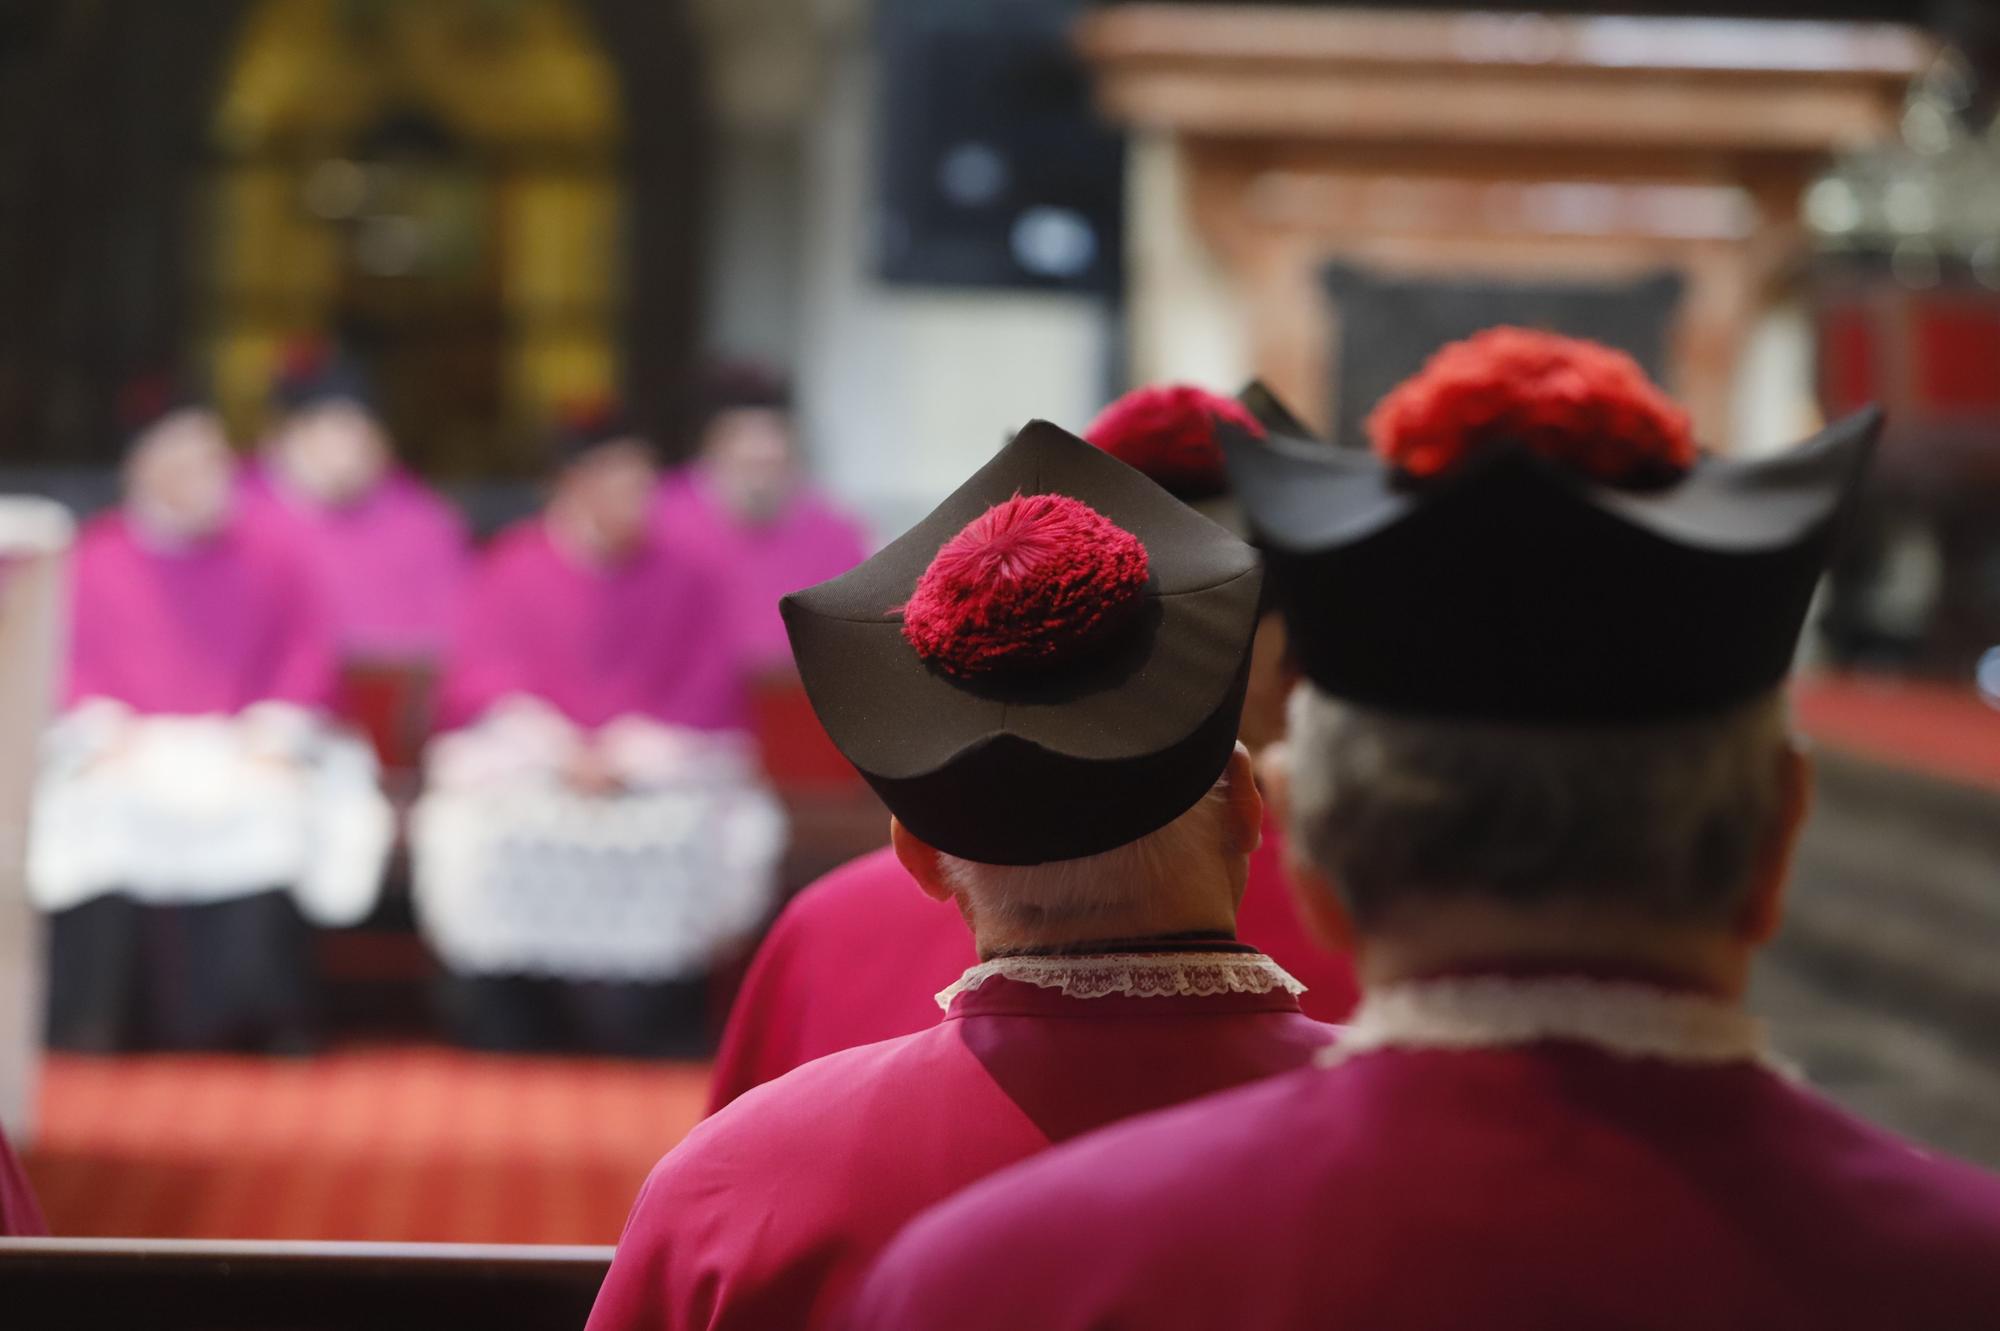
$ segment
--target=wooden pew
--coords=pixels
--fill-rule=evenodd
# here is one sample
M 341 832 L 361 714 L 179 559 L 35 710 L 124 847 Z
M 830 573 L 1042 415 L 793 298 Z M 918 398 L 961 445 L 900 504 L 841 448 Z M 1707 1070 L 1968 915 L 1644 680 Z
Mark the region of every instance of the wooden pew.
M 613 1253 L 611 1247 L 101 1239 L 0 1239 L 0 1324 L 10 1328 L 142 1328 L 155 1331 L 394 1331 L 477 1326 L 483 1331 L 575 1331 L 582 1327 Z

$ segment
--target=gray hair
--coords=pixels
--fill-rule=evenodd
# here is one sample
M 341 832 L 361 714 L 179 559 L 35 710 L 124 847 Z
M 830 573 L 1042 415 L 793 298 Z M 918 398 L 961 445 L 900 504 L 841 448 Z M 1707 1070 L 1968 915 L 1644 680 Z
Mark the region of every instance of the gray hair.
M 1227 770 L 1195 805 L 1163 827 L 1136 840 L 1095 855 L 1025 866 L 994 865 L 939 854 L 940 873 L 949 887 L 974 900 L 982 911 L 1017 926 L 1045 926 L 1056 921 L 1080 921 L 1124 911 L 1139 903 L 1174 893 L 1192 876 L 1216 872 L 1227 849 L 1223 844 L 1222 812 L 1230 795 Z
M 1520 905 L 1582 899 L 1625 907 L 1662 922 L 1707 923 L 1726 919 L 1741 901 L 1781 811 L 1780 756 L 1788 734 L 1785 709 L 1776 691 L 1722 712 L 1681 720 L 1632 725 L 1542 726 L 1416 718 L 1348 705 L 1302 683 L 1290 700 L 1291 830 L 1300 849 L 1330 880 L 1358 921 L 1366 926 L 1399 901 L 1425 896 L 1474 894 Z

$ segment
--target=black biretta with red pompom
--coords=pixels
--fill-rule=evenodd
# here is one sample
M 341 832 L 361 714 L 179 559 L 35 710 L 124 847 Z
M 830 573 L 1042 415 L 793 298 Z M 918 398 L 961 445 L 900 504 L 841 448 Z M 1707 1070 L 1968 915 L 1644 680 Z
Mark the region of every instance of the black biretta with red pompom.
M 157 425 L 170 416 L 186 410 L 209 410 L 206 396 L 189 378 L 164 370 L 136 375 L 121 385 L 115 400 L 117 422 L 124 435 L 127 449 L 134 447 Z
M 302 412 L 333 403 L 346 401 L 373 413 L 377 405 L 373 384 L 360 365 L 331 342 L 313 335 L 295 339 L 284 348 L 272 387 L 272 400 L 284 413 Z
M 611 445 L 636 444 L 650 452 L 652 447 L 614 398 L 597 396 L 564 403 L 557 415 L 549 443 L 551 470 L 560 472 L 580 462 L 598 450 Z
M 1262 580 L 1256 553 L 1125 464 L 1052 424 L 1033 421 L 922 522 L 844 576 L 783 598 L 781 609 L 808 696 L 829 735 L 907 828 L 939 851 L 983 863 L 1021 865 L 1079 858 L 1113 849 L 1163 827 L 1198 802 L 1222 774 L 1235 743 Z
M 1284 438 L 1226 440 L 1230 474 L 1270 569 L 1304 675 L 1327 693 L 1358 704 L 1419 715 L 1527 723 L 1639 723 L 1710 713 L 1774 689 L 1787 674 L 1812 593 L 1881 427 L 1881 413 L 1867 409 L 1776 457 L 1741 461 L 1696 455 L 1684 416 L 1624 357 L 1597 345 L 1509 328 L 1452 345 L 1382 402 L 1372 421 L 1375 450 L 1327 449 Z

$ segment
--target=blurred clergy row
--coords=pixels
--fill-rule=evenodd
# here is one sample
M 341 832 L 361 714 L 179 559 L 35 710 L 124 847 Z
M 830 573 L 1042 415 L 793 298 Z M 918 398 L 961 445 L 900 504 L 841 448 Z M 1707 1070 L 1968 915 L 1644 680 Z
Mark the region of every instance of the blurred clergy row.
M 741 942 L 768 915 L 786 829 L 747 734 L 751 682 L 787 657 L 778 597 L 846 570 L 867 553 L 862 528 L 804 482 L 783 383 L 747 366 L 710 375 L 695 461 L 666 475 L 649 440 L 607 403 L 571 411 L 550 439 L 543 507 L 475 551 L 464 518 L 396 459 L 362 369 L 330 348 L 311 344 L 288 354 L 272 388 L 273 427 L 246 462 L 234 452 L 210 403 L 164 379 L 129 389 L 122 502 L 88 522 L 76 549 L 67 684 L 43 760 L 32 833 L 30 892 L 51 918 L 50 1044 L 78 1051 L 166 1048 L 304 1049 L 316 1041 L 312 929 L 358 923 L 374 910 L 404 820 L 384 789 L 378 753 L 347 720 L 373 680 L 405 714 L 436 680 L 421 792 L 406 815 L 412 889 L 419 925 L 456 985 L 459 1035 L 498 1048 L 555 1041 L 634 1052 L 691 1035 L 682 1014 L 719 950 Z

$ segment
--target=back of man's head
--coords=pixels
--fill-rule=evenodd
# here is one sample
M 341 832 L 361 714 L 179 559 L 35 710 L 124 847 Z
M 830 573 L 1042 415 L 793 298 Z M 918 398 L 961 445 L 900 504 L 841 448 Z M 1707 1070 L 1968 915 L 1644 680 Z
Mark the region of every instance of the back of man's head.
M 1411 717 L 1345 704 L 1306 684 L 1291 703 L 1290 790 L 1293 831 L 1306 856 L 1327 875 L 1357 927 L 1365 931 L 1406 907 L 1461 897 L 1527 910 L 1572 907 L 1669 926 L 1726 926 L 1736 919 L 1790 830 L 1785 771 L 1789 747 L 1781 698 L 1773 693 L 1713 714 L 1635 724 L 1542 726 Z
M 1122 846 L 1090 856 L 1030 865 L 992 865 L 939 853 L 936 875 L 962 906 L 986 946 L 1032 946 L 1229 924 L 1247 878 L 1247 858 L 1256 845 L 1255 805 L 1246 813 L 1247 760 L 1233 761 L 1206 796 L 1167 825 Z

